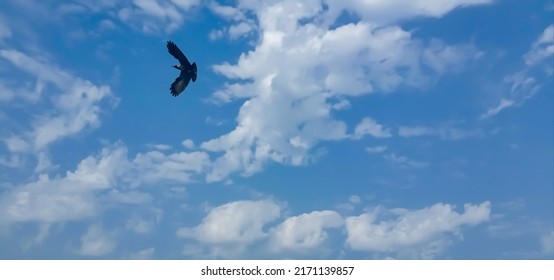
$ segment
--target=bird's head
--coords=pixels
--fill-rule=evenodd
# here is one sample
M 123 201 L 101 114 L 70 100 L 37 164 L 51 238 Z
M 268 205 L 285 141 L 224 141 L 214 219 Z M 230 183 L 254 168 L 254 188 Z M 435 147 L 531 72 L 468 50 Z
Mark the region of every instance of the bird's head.
M 181 70 L 181 69 L 180 65 L 173 65 L 171 66 L 177 69 Z

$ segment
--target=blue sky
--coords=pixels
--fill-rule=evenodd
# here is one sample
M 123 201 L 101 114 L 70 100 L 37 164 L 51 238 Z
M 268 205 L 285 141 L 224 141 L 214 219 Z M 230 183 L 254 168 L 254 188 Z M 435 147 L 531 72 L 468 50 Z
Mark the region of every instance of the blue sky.
M 68 1 L 3 1 L 0 5 L 0 249 L 1 259 L 242 259 L 554 259 L 554 115 L 554 36 L 553 1 L 477 0 L 411 1 L 407 0 L 211 1 L 188 0 Z M 198 79 L 176 98 L 169 94 L 169 86 L 178 74 L 164 44 L 168 40 L 175 41 L 192 62 L 198 63 Z

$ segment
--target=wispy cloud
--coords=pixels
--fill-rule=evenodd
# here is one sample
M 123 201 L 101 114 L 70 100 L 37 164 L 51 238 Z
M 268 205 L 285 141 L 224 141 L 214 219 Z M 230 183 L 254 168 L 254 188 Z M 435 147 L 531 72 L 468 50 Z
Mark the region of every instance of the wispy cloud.
M 100 256 L 108 254 L 112 252 L 116 248 L 117 244 L 112 233 L 107 232 L 103 229 L 101 225 L 92 225 L 81 238 L 81 246 L 79 250 L 79 254 L 85 256 Z
M 398 129 L 398 135 L 402 137 L 408 138 L 413 137 L 432 136 L 436 136 L 444 140 L 453 140 L 451 141 L 459 140 L 471 137 L 479 136 L 483 134 L 481 130 L 477 129 L 464 129 L 452 127 L 449 125 L 440 127 L 414 126 L 400 126 Z
M 504 83 L 510 85 L 510 88 L 507 93 L 505 93 L 496 106 L 489 108 L 486 112 L 481 115 L 481 119 L 486 119 L 494 116 L 498 114 L 504 110 L 508 108 L 521 106 L 526 100 L 532 97 L 541 89 L 541 85 L 535 78 L 530 76 L 524 71 L 517 73 L 513 75 L 508 76 L 504 79 Z
M 0 16 L 0 43 L 1 43 L 3 39 L 11 37 L 12 34 L 10 29 L 6 23 L 5 23 L 4 19 Z
M 381 153 L 387 150 L 388 146 L 384 145 L 380 146 L 378 146 L 366 147 L 365 151 L 372 154 Z
M 383 157 L 386 161 L 392 165 L 397 166 L 403 168 L 414 168 L 418 169 L 428 167 L 429 163 L 421 161 L 414 160 L 404 156 L 400 156 L 395 154 L 396 153 L 391 153 L 389 154 L 383 156 Z
M 161 31 L 169 33 L 174 31 L 183 24 L 184 20 L 183 12 L 188 10 L 198 5 L 200 1 L 196 0 L 179 1 L 171 0 L 155 0 L 151 1 L 145 0 L 132 0 L 132 7 L 124 6 L 118 11 L 118 18 L 125 23 L 137 28 L 147 33 L 155 33 Z
M 537 77 L 531 74 L 531 70 L 539 65 L 554 54 L 554 25 L 549 25 L 532 45 L 530 49 L 523 57 L 527 67 L 520 71 L 505 77 L 503 82 L 507 85 L 509 89 L 502 96 L 496 105 L 489 108 L 481 115 L 481 119 L 485 119 L 490 118 L 511 107 L 520 107 L 528 99 L 534 96 L 541 88 L 542 84 Z
M 554 55 L 554 25 L 550 25 L 544 30 L 542 34 L 533 44 L 531 50 L 524 55 L 524 59 L 527 65 L 534 65 L 553 55 Z
M 14 148 L 14 138 L 19 143 L 17 147 L 28 147 L 35 151 L 43 150 L 49 145 L 54 142 L 78 133 L 88 128 L 97 128 L 100 124 L 100 115 L 105 102 L 116 104 L 117 100 L 112 94 L 109 86 L 98 86 L 89 81 L 76 77 L 52 64 L 40 61 L 16 50 L 1 49 L 0 57 L 12 63 L 14 67 L 33 76 L 41 83 L 46 83 L 55 87 L 59 91 L 52 100 L 55 111 L 44 111 L 41 115 L 36 115 L 32 125 L 33 129 L 18 136 L 11 136 L 6 140 L 8 145 Z

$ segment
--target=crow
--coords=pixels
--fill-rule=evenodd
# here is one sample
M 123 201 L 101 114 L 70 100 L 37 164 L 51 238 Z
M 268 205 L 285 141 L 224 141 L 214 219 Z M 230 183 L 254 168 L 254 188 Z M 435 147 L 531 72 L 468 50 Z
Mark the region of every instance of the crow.
M 173 65 L 172 67 L 181 70 L 180 74 L 171 85 L 170 88 L 171 94 L 176 97 L 182 92 L 183 92 L 188 85 L 191 79 L 195 83 L 197 76 L 197 67 L 196 63 L 191 64 L 182 51 L 178 48 L 176 44 L 171 41 L 167 41 L 168 52 L 179 61 L 180 65 Z

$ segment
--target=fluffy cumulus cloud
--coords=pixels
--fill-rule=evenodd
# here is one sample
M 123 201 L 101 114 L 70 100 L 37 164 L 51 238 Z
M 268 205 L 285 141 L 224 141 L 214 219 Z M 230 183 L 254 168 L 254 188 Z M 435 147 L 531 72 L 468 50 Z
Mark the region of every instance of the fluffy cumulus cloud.
M 317 211 L 288 218 L 282 223 L 274 228 L 271 234 L 273 249 L 278 251 L 282 250 L 303 251 L 305 254 L 320 247 L 327 237 L 326 229 L 343 227 L 343 219 L 337 212 L 326 210 L 328 211 Z
M 131 189 L 138 187 L 167 182 L 182 183 L 188 183 L 193 175 L 201 171 L 208 156 L 200 152 L 166 154 L 156 151 L 138 154 L 130 160 L 126 147 L 122 145 L 117 145 L 113 147 L 103 149 L 98 156 L 89 156 L 81 161 L 74 171 L 67 171 L 65 175 L 52 178 L 46 174 L 40 175 L 36 181 L 16 186 L 11 190 L 4 193 L 0 196 L 0 210 L 3 214 L 0 218 L 0 223 L 13 223 L 33 221 L 43 223 L 56 223 L 68 221 L 82 220 L 96 216 L 103 210 L 101 206 L 109 202 L 119 204 L 136 205 L 147 204 L 153 200 L 152 196 L 147 193 Z M 139 232 L 148 232 L 150 225 L 144 224 L 142 220 L 136 219 L 130 222 L 129 228 Z M 154 218 L 149 218 L 145 224 L 160 220 L 157 213 Z
M 285 209 L 269 200 L 257 201 L 235 201 L 213 208 L 197 227 L 182 227 L 176 233 L 180 237 L 197 241 L 201 246 L 190 245 L 185 246 L 184 254 L 192 257 L 240 258 L 256 256 L 270 255 L 274 258 L 285 258 L 304 254 L 313 256 L 315 251 L 338 256 L 342 248 L 349 250 L 366 252 L 368 257 L 379 258 L 389 257 L 410 258 L 432 258 L 442 254 L 445 247 L 454 242 L 450 235 L 461 236 L 462 227 L 474 226 L 489 220 L 491 207 L 489 201 L 477 205 L 465 204 L 463 213 L 457 213 L 452 205 L 439 203 L 427 208 L 414 210 L 404 209 L 388 209 L 381 207 L 374 211 L 355 216 L 344 217 L 332 210 L 315 211 L 289 217 L 276 224 L 276 220 L 281 218 L 280 213 Z M 350 200 L 355 204 L 360 203 L 359 197 L 353 196 Z M 232 254 L 226 254 L 230 247 L 234 250 Z M 336 233 L 332 239 L 329 238 L 331 232 Z M 248 248 L 257 248 L 255 253 Z
M 97 214 L 96 193 L 111 188 L 121 170 L 120 166 L 125 154 L 125 150 L 117 150 L 113 151 L 105 150 L 99 158 L 88 157 L 79 164 L 75 171 L 68 171 L 64 177 L 56 178 L 51 178 L 47 175 L 40 175 L 38 180 L 14 188 L 0 197 L 0 208 L 3 214 L 0 218 L 0 222 L 7 223 L 36 221 L 34 222 L 53 223 L 78 220 L 88 218 Z
M 414 4 L 408 1 L 397 1 L 345 2 L 312 0 L 308 1 L 279 1 L 274 2 L 238 1 L 237 7 L 214 5 L 211 10 L 222 17 L 238 21 L 253 17 L 257 23 L 256 30 L 259 39 L 253 50 L 243 53 L 236 63 L 223 63 L 214 67 L 215 71 L 234 81 L 213 93 L 213 101 L 223 103 L 239 100 L 243 102 L 238 115 L 236 127 L 229 133 L 201 144 L 202 149 L 218 154 L 211 172 L 207 176 L 208 181 L 220 181 L 235 172 L 250 175 L 261 170 L 266 162 L 276 162 L 295 165 L 303 164 L 311 160 L 311 150 L 322 141 L 339 140 L 348 138 L 346 123 L 333 117 L 334 111 L 344 109 L 348 98 L 374 92 L 390 92 L 402 85 L 417 87 L 427 84 L 432 77 L 476 56 L 476 50 L 467 45 L 449 46 L 438 40 L 426 43 L 413 38 L 411 33 L 395 25 L 382 26 L 379 17 L 396 18 L 392 13 L 396 9 L 402 10 L 397 19 L 416 16 L 441 16 L 457 7 L 485 3 L 490 1 L 449 1 L 440 5 L 429 2 Z M 354 137 L 370 134 L 376 137 L 389 137 L 391 133 L 370 119 L 364 119 Z M 362 18 L 358 21 L 331 28 L 341 11 L 350 11 Z
M 392 253 L 399 254 L 412 251 L 416 252 L 416 257 L 433 257 L 426 254 L 430 248 L 437 252 L 441 251 L 435 246 L 446 243 L 440 241 L 444 235 L 450 233 L 459 233 L 461 226 L 473 226 L 486 221 L 490 218 L 491 202 L 484 202 L 478 205 L 465 204 L 463 213 L 457 213 L 452 205 L 439 203 L 427 208 L 417 210 L 395 209 L 387 211 L 396 218 L 388 219 L 381 218 L 379 210 L 362 214 L 358 216 L 348 217 L 345 221 L 347 233 L 346 245 L 354 250 L 382 253 Z M 435 248 L 426 247 L 430 244 Z
M 204 243 L 219 244 L 223 243 L 238 244 L 249 244 L 264 238 L 267 234 L 263 229 L 264 225 L 274 220 L 280 216 L 281 212 L 280 206 L 273 202 L 268 200 L 260 201 L 237 201 L 222 205 L 212 209 L 204 219 L 201 224 L 193 228 L 182 228 L 178 230 L 178 236 L 185 238 L 192 238 Z
M 1 46 L 13 36 L 4 19 L 0 19 L 0 73 L 18 72 L 18 79 L 0 79 L 0 106 L 23 104 L 30 107 L 42 105 L 24 125 L 0 129 L 0 168 L 11 168 L 24 165 L 33 156 L 35 166 L 27 180 L 0 185 L 0 228 L 32 222 L 39 225 L 39 234 L 30 242 L 31 246 L 41 243 L 50 233 L 53 225 L 79 221 L 93 222 L 81 234 L 77 255 L 99 257 L 111 254 L 118 246 L 118 229 L 142 239 L 153 233 L 169 212 L 152 205 L 165 197 L 153 195 L 153 187 L 168 185 L 179 188 L 199 180 L 210 182 L 226 181 L 232 174 L 253 175 L 271 163 L 294 165 L 308 164 L 317 158 L 318 145 L 326 141 L 358 140 L 368 136 L 383 139 L 393 137 L 393 130 L 367 116 L 352 127 L 340 119 L 337 111 L 349 109 L 351 100 L 366 94 L 388 94 L 401 87 L 416 88 L 427 86 L 443 74 L 460 68 L 482 54 L 471 44 L 449 45 L 438 39 L 423 41 L 398 25 L 399 21 L 421 17 L 440 17 L 459 7 L 489 3 L 493 0 L 469 0 L 421 1 L 393 0 L 354 1 L 310 0 L 259 1 L 237 0 L 235 6 L 228 6 L 212 1 L 207 4 L 197 0 L 171 0 L 79 1 L 69 4 L 56 3 L 56 12 L 65 15 L 107 12 L 99 22 L 102 29 L 117 29 L 121 22 L 146 33 L 155 34 L 176 31 L 185 21 L 186 15 L 202 4 L 217 16 L 231 22 L 228 26 L 213 30 L 210 37 L 216 39 L 226 36 L 232 40 L 247 36 L 256 37 L 252 49 L 241 54 L 238 60 L 214 65 L 213 70 L 228 81 L 213 93 L 210 100 L 220 106 L 233 102 L 239 103 L 236 124 L 220 136 L 195 143 L 192 139 L 184 139 L 180 145 L 143 145 L 147 150 L 129 154 L 129 149 L 122 143 L 108 145 L 79 161 L 75 167 L 58 170 L 48 156 L 52 145 L 101 125 L 102 112 L 118 102 L 109 86 L 96 84 L 58 67 L 46 59 Z M 185 245 L 183 252 L 189 256 L 238 258 L 255 254 L 288 257 L 324 249 L 338 257 L 345 251 L 355 251 L 371 257 L 401 257 L 432 258 L 440 254 L 464 228 L 486 222 L 490 216 L 491 206 L 488 201 L 477 205 L 465 204 L 463 212 L 457 212 L 452 205 L 440 203 L 421 209 L 387 209 L 382 206 L 371 212 L 359 196 L 352 195 L 347 203 L 333 210 L 317 209 L 290 215 L 285 205 L 274 200 L 238 200 L 209 208 L 200 223 L 177 228 L 176 234 Z M 532 96 L 540 87 L 536 79 L 523 72 L 506 78 L 506 83 L 511 85 L 510 93 L 483 115 L 489 117 Z M 462 139 L 479 133 L 448 127 L 401 126 L 397 131 L 400 137 L 435 136 L 450 140 Z M 524 57 L 529 66 L 537 64 L 551 55 L 553 27 L 549 26 Z M 390 152 L 385 144 L 366 148 L 367 153 L 380 154 L 389 164 L 403 168 L 424 168 L 430 164 Z M 101 224 L 103 213 L 124 206 L 135 210 L 123 216 L 117 230 L 106 230 Z M 149 259 L 160 252 L 148 244 L 125 253 L 130 259 Z M 552 252 L 552 233 L 541 238 L 544 253 Z M 338 23 L 339 16 L 345 12 L 352 14 L 351 22 Z M 13 119 L 8 113 L 0 113 L 0 118 Z

